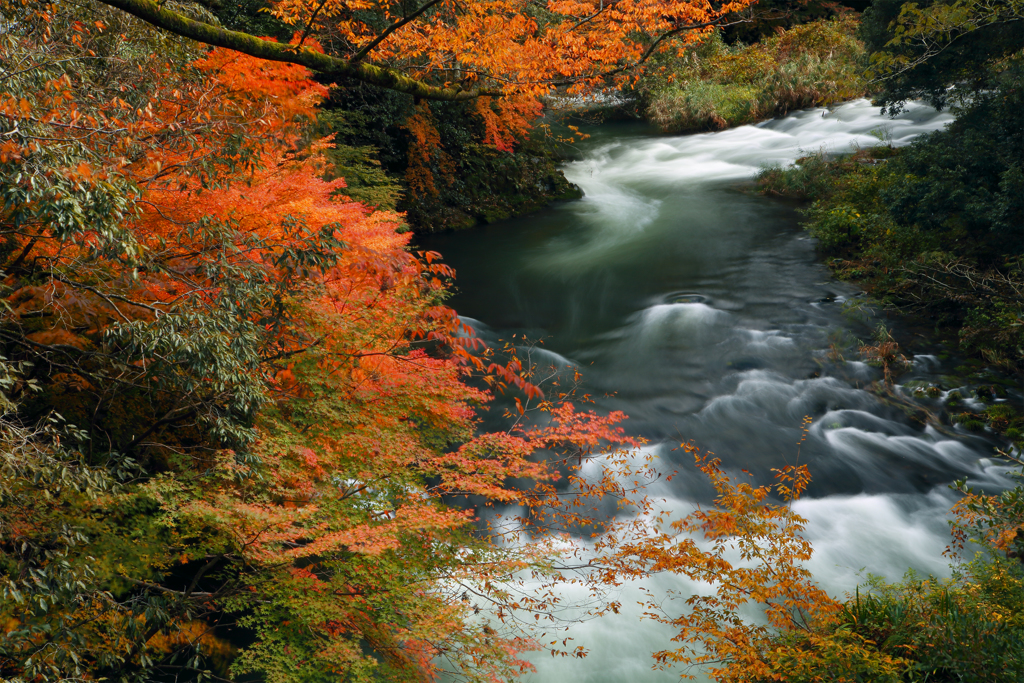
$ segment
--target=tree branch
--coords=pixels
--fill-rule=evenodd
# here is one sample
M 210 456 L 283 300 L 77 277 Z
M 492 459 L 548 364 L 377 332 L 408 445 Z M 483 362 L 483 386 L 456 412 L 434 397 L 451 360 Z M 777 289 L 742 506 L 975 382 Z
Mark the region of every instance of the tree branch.
M 369 52 L 380 44 L 393 32 L 412 21 L 423 13 L 428 9 L 442 2 L 442 0 L 431 0 L 407 16 L 389 26 L 376 38 L 361 49 L 351 58 L 350 62 L 354 64 L 360 62 Z
M 165 426 L 196 415 L 197 411 L 193 408 L 186 408 L 178 407 L 170 410 L 161 418 L 153 422 L 141 435 L 137 437 L 125 448 L 125 452 L 129 452 L 143 441 L 147 437 L 161 427 Z
M 426 99 L 450 101 L 472 100 L 480 96 L 496 96 L 502 92 L 479 89 L 465 90 L 458 87 L 439 87 L 422 82 L 391 69 L 340 58 L 307 48 L 264 40 L 243 32 L 233 31 L 189 18 L 160 6 L 152 0 L 100 0 L 104 4 L 119 9 L 159 28 L 183 37 L 214 46 L 234 50 L 257 58 L 301 65 L 325 75 L 348 77 L 369 84 Z

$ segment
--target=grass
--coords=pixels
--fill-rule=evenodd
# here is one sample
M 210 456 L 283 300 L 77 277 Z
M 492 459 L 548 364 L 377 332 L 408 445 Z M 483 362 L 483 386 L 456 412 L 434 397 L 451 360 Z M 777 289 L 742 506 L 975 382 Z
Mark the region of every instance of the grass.
M 750 46 L 725 44 L 719 33 L 712 33 L 701 43 L 670 59 L 663 59 L 661 71 L 641 82 L 638 88 L 646 104 L 646 116 L 666 132 L 722 129 L 784 114 L 790 111 L 860 97 L 866 92 L 866 82 L 862 75 L 864 47 L 854 36 L 856 21 L 848 18 L 804 24 Z

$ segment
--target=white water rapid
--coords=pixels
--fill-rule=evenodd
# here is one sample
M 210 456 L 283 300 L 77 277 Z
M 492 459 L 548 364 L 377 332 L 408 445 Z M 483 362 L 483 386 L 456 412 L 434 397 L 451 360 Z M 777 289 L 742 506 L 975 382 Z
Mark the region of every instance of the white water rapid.
M 584 146 L 584 159 L 566 165 L 566 176 L 585 190 L 585 198 L 527 217 L 429 241 L 457 269 L 459 293 L 451 303 L 486 339 L 509 338 L 513 332 L 543 339 L 553 362 L 580 367 L 588 392 L 600 397 L 597 408 L 628 413 L 627 431 L 647 438 L 663 469 L 682 473 L 653 492 L 683 514 L 710 493 L 689 457 L 674 449 L 685 439 L 715 452 L 730 471 L 749 470 L 760 484 L 771 481 L 770 469 L 796 459 L 802 417 L 815 418 L 799 456 L 815 477 L 809 495 L 797 504 L 816 552 L 809 565 L 821 585 L 837 596 L 853 590 L 867 572 L 898 580 L 907 569 L 946 575 L 947 512 L 953 498 L 946 486 L 958 476 L 997 486 L 1004 470 L 988 459 L 994 445 L 985 436 L 922 425 L 866 389 L 880 372 L 854 359 L 828 357 L 829 344 L 867 338 L 875 321 L 859 322 L 844 313 L 844 304 L 859 295 L 855 287 L 833 280 L 815 257 L 813 241 L 800 229 L 793 205 L 752 193 L 751 179 L 764 164 L 786 164 L 821 149 L 832 154 L 880 144 L 880 137 L 898 146 L 945 125 L 952 117 L 918 104 L 891 120 L 862 99 L 836 108 L 801 111 L 781 119 L 716 133 L 671 137 L 655 135 L 633 123 L 599 126 Z M 534 655 L 537 672 L 526 677 L 531 683 L 639 683 L 678 680 L 679 671 L 652 671 L 651 651 L 672 647 L 670 630 L 640 618 L 641 585 L 626 585 L 617 596 L 624 608 L 619 614 L 573 626 L 567 634 L 591 653 L 583 660 Z M 950 362 L 923 354 L 901 380 L 945 384 Z M 663 575 L 640 583 L 651 592 L 702 590 L 675 576 Z M 923 337 L 911 353 L 939 352 Z

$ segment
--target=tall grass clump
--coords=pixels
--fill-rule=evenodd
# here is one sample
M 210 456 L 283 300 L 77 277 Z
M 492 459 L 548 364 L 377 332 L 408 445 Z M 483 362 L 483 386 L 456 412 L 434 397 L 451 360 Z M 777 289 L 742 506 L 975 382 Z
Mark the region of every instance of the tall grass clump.
M 814 22 L 795 27 L 750 46 L 725 44 L 719 31 L 712 33 L 699 44 L 666 61 L 660 71 L 638 85 L 646 104 L 647 117 L 667 132 L 722 129 L 784 114 L 793 110 L 859 97 L 867 91 L 863 71 L 864 46 L 855 36 L 857 22 L 850 17 Z

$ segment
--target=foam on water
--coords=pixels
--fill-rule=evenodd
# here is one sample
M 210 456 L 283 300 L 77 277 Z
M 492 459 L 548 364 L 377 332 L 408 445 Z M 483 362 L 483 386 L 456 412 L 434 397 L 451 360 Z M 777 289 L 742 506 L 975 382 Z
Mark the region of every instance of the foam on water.
M 723 325 L 728 315 L 703 303 L 671 303 L 654 305 L 638 313 L 630 327 L 632 331 L 624 338 L 635 340 L 638 345 L 649 345 L 664 341 L 678 343 L 686 339 L 705 339 L 714 332 L 715 328 Z
M 554 351 L 538 346 L 516 346 L 517 355 L 526 367 L 533 366 L 539 377 L 549 377 L 552 373 L 559 375 L 570 373 L 579 368 L 577 363 Z
M 910 567 L 920 573 L 944 577 L 950 574 L 948 563 L 942 554 L 950 539 L 944 513 L 953 502 L 952 496 L 937 490 L 927 496 L 864 495 L 801 500 L 794 503 L 794 510 L 807 520 L 806 537 L 812 542 L 815 554 L 806 565 L 818 582 L 836 597 L 841 598 L 866 579 L 866 573 L 880 575 L 891 581 L 899 579 Z
M 890 479 L 894 484 L 888 488 L 903 488 L 912 493 L 918 479 L 932 473 L 941 477 L 951 471 L 964 474 L 980 472 L 977 453 L 959 443 L 957 448 L 936 448 L 934 444 L 916 435 L 893 435 L 875 431 L 868 431 L 854 427 L 841 427 L 825 430 L 825 439 L 831 448 L 833 456 L 852 470 L 865 488 L 874 486 L 875 482 Z M 827 414 L 823 421 L 830 419 Z
M 568 164 L 564 169 L 566 177 L 584 190 L 584 198 L 564 208 L 590 230 L 572 235 L 574 239 L 551 244 L 532 259 L 531 268 L 568 270 L 588 267 L 622 249 L 631 241 L 652 237 L 644 234 L 659 218 L 674 215 L 676 207 L 670 196 L 662 197 L 651 189 L 660 188 L 668 195 L 692 192 L 694 186 L 709 182 L 750 179 L 765 165 L 786 165 L 812 152 L 840 153 L 881 144 L 879 135 L 900 146 L 922 133 L 940 129 L 953 117 L 912 102 L 901 115 L 893 119 L 882 116 L 867 100 L 859 100 L 831 109 L 815 109 L 798 112 L 784 118 L 716 133 L 615 141 L 590 150 L 586 159 Z
M 775 425 L 798 425 L 804 416 L 843 406 L 857 406 L 868 408 L 873 405 L 872 397 L 833 376 L 801 380 L 791 380 L 770 371 L 751 370 L 736 374 L 734 391 L 716 396 L 696 415 L 701 421 L 712 424 L 719 428 L 728 429 L 730 425 L 749 423 L 752 419 Z
M 592 152 L 587 159 L 569 164 L 565 169 L 566 177 L 583 187 L 588 196 L 610 191 L 620 193 L 626 188 L 655 181 L 667 185 L 676 185 L 682 181 L 708 181 L 752 177 L 765 164 L 788 164 L 812 152 L 841 153 L 881 144 L 881 136 L 895 145 L 907 144 L 918 135 L 940 129 L 952 120 L 953 116 L 916 103 L 910 103 L 906 111 L 896 118 L 885 117 L 867 100 L 863 99 L 841 105 L 834 110 L 820 108 L 802 111 L 783 118 L 715 133 L 655 138 L 642 141 L 630 141 L 625 149 L 620 142 L 610 143 Z
M 716 133 L 684 136 L 640 136 L 632 132 L 615 139 L 595 135 L 582 160 L 567 165 L 566 176 L 585 190 L 585 197 L 508 225 L 435 238 L 433 244 L 459 272 L 455 306 L 478 335 L 494 347 L 513 332 L 548 337 L 543 351 L 531 351 L 540 364 L 577 367 L 599 411 L 621 410 L 630 416 L 624 428 L 650 441 L 641 455 L 655 457 L 661 470 L 680 474 L 649 489 L 679 516 L 715 495 L 678 444 L 689 439 L 720 456 L 728 473 L 750 470 L 756 484 L 771 482 L 771 469 L 797 461 L 810 465 L 813 480 L 807 497 L 796 504 L 816 552 L 809 565 L 823 587 L 839 597 L 858 585 L 861 570 L 897 579 L 909 568 L 942 576 L 948 571 L 941 553 L 948 541 L 949 482 L 963 475 L 992 488 L 1000 487 L 1006 467 L 989 459 L 993 445 L 980 436 L 913 423 L 897 402 L 884 402 L 868 388 L 882 377 L 878 368 L 837 357 L 829 348 L 836 339 L 870 336 L 871 328 L 842 316 L 842 302 L 857 297 L 857 290 L 833 280 L 816 260 L 813 243 L 797 227 L 798 217 L 790 206 L 742 192 L 761 167 L 790 162 L 819 150 L 834 154 L 880 143 L 879 136 L 899 145 L 942 127 L 953 117 L 914 103 L 895 120 L 883 116 L 864 99 L 829 110 L 816 108 L 764 123 Z M 534 683 L 676 681 L 679 672 L 652 672 L 650 652 L 672 647 L 670 630 L 646 620 L 636 603 L 652 592 L 679 591 L 683 596 L 708 589 L 673 575 L 661 575 L 620 588 L 621 614 L 579 624 L 548 639 L 572 637 L 592 653 L 581 661 L 536 654 Z M 944 360 L 921 355 L 904 378 L 903 397 L 913 397 L 912 387 L 941 382 Z M 815 420 L 804 440 L 800 424 L 808 414 Z M 561 597 L 571 601 L 579 589 L 567 585 Z M 583 474 L 596 478 L 599 465 L 593 464 Z

